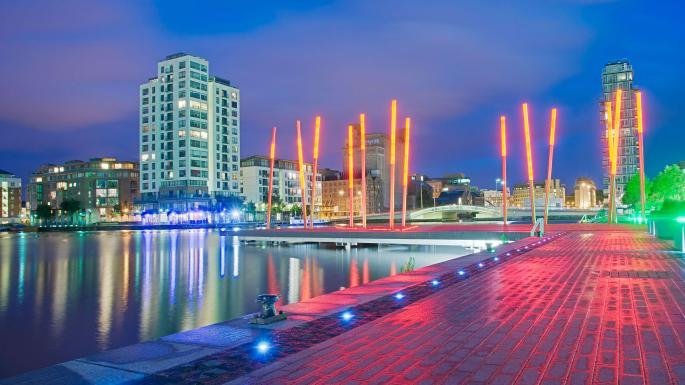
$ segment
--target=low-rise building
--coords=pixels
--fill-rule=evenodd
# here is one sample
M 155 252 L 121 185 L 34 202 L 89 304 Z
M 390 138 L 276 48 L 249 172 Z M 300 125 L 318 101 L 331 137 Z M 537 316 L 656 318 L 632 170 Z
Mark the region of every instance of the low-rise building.
M 581 177 L 576 180 L 574 188 L 574 207 L 580 209 L 588 209 L 596 207 L 597 203 L 596 196 L 596 192 L 597 190 L 594 181 L 589 178 Z
M 40 205 L 47 205 L 60 215 L 59 211 L 63 201 L 78 201 L 78 209 L 87 223 L 125 219 L 129 219 L 133 211 L 133 203 L 139 193 L 139 178 L 138 163 L 129 161 L 119 161 L 114 158 L 93 158 L 88 161 L 72 160 L 61 165 L 51 164 L 44 165 L 32 174 L 27 190 L 29 205 L 34 213 Z
M 22 202 L 21 194 L 22 190 L 21 182 L 21 178 L 9 172 L 0 169 L 0 223 L 18 222 L 21 214 Z
M 322 203 L 320 213 L 320 217 L 324 219 L 340 218 L 349 216 L 349 180 L 345 178 L 322 180 Z M 380 176 L 373 176 L 369 174 L 366 179 L 366 211 L 368 214 L 373 213 L 378 213 L 383 211 L 383 184 Z M 354 196 L 353 203 L 353 215 L 357 216 L 361 215 L 362 201 L 362 183 L 361 178 L 353 179 L 353 192 Z
M 241 160 L 241 194 L 247 203 L 251 202 L 255 204 L 257 211 L 266 211 L 268 196 L 270 161 L 268 157 L 255 155 Z M 299 175 L 299 167 L 297 161 L 281 159 L 276 159 L 274 163 L 273 188 L 273 195 L 289 210 L 293 205 L 301 207 L 302 199 Z M 311 163 L 305 163 L 305 180 L 307 203 L 307 210 L 311 208 L 312 194 L 312 177 L 313 167 Z M 314 197 L 315 209 L 318 213 L 321 203 L 321 185 L 320 178 L 317 178 L 316 196 Z
M 550 188 L 549 207 L 552 208 L 563 208 L 565 205 L 565 186 L 561 184 L 560 179 L 552 179 Z M 518 184 L 514 186 L 511 202 L 513 207 L 526 208 L 530 208 L 530 191 L 528 183 L 524 184 Z M 534 185 L 534 191 L 535 207 L 544 207 L 545 197 L 545 182 L 536 182 Z
M 502 190 L 481 190 L 483 196 L 484 202 L 484 206 L 502 207 L 503 203 L 503 194 Z M 507 192 L 508 202 L 511 195 L 508 187 Z

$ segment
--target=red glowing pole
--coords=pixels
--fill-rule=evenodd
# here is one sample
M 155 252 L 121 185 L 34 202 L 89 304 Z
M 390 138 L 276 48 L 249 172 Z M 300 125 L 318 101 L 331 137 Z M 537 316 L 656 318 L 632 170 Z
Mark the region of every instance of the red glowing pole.
M 367 199 L 366 176 L 366 154 L 365 137 L 366 133 L 365 124 L 365 114 L 360 114 L 360 144 L 361 178 L 361 186 L 362 194 L 361 198 L 362 200 L 361 205 L 362 227 L 366 229 L 367 223 Z
M 613 144 L 614 136 L 613 129 L 612 106 L 611 100 L 610 101 L 605 102 L 605 123 L 606 127 L 607 149 L 609 160 L 608 164 L 609 186 L 609 193 L 607 213 L 607 219 L 608 223 L 612 223 L 613 202 L 612 202 L 614 182 L 613 177 L 614 162 L 615 162 L 613 150 L 614 146 Z
M 408 116 L 405 119 L 404 153 L 403 176 L 402 183 L 403 189 L 402 212 L 402 227 L 406 226 L 407 195 L 408 191 L 409 167 L 409 152 L 410 132 L 411 120 Z
M 532 158 L 531 139 L 529 119 L 528 112 L 528 104 L 524 102 L 523 107 L 524 128 L 525 140 L 527 167 L 529 183 L 532 224 L 535 225 L 536 219 L 535 207 L 534 184 L 534 179 Z
M 304 165 L 302 144 L 301 133 L 301 123 L 298 119 L 296 123 L 297 133 L 297 143 L 298 157 L 299 173 L 299 177 L 301 192 L 301 200 L 302 198 L 301 206 L 303 223 L 305 228 L 307 227 L 307 197 L 306 193 L 305 172 Z
M 390 181 L 389 224 L 389 229 L 394 229 L 395 201 L 395 181 L 396 145 L 396 136 L 397 114 L 397 100 L 393 99 L 391 103 L 391 121 L 390 134 L 391 138 L 390 161 Z
M 545 186 L 545 196 L 544 219 L 544 223 L 547 224 L 548 222 L 549 196 L 551 181 L 552 172 L 553 156 L 555 140 L 556 119 L 557 111 L 554 107 L 551 112 L 551 118 L 549 140 L 548 167 L 547 178 Z
M 318 169 L 319 147 L 319 138 L 321 122 L 321 117 L 316 115 L 315 124 L 314 146 L 313 153 L 313 166 L 312 183 L 311 206 L 310 214 L 311 220 L 311 227 L 314 227 L 315 201 L 316 197 L 317 175 Z
M 639 151 L 640 184 L 640 194 L 641 212 L 642 220 L 646 220 L 646 204 L 645 181 L 644 158 L 643 122 L 643 118 L 642 103 L 641 92 L 637 91 L 635 95 L 636 96 L 637 118 L 638 139 Z
M 501 116 L 500 119 L 501 148 L 502 166 L 502 204 L 503 204 L 502 208 L 503 222 L 505 226 L 507 223 L 507 203 L 508 205 L 507 196 L 507 172 L 506 159 L 507 155 L 506 134 L 506 120 L 505 116 Z
M 617 189 L 615 189 L 618 159 L 618 144 L 620 139 L 621 119 L 622 90 L 617 88 L 615 96 L 614 111 L 612 115 L 613 119 L 613 131 L 612 146 L 614 162 L 612 164 L 612 199 L 612 222 L 617 224 L 616 199 Z
M 270 230 L 271 219 L 272 205 L 273 183 L 273 178 L 275 158 L 275 153 L 276 131 L 275 125 L 272 129 L 272 135 L 270 147 L 270 167 L 269 180 L 267 204 L 267 213 L 266 228 Z
M 354 226 L 354 171 L 353 167 L 354 167 L 353 161 L 354 157 L 353 140 L 353 126 L 348 124 L 348 182 L 349 200 L 348 204 L 349 210 L 349 226 L 351 230 Z

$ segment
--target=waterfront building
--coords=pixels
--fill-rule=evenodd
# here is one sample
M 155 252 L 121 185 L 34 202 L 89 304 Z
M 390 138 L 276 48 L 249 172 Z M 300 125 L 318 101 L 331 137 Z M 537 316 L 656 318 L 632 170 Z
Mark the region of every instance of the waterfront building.
M 0 224 L 19 221 L 21 215 L 22 205 L 22 193 L 21 178 L 9 172 L 0 169 Z
M 254 203 L 258 211 L 266 211 L 268 195 L 270 161 L 269 157 L 255 155 L 241 160 L 240 173 L 241 195 L 245 201 Z M 279 202 L 285 205 L 285 209 L 289 210 L 293 205 L 301 207 L 302 199 L 299 177 L 299 170 L 298 161 L 282 159 L 276 159 L 274 163 L 273 190 L 273 196 L 278 198 Z M 313 165 L 309 163 L 304 163 L 307 204 L 307 209 L 309 213 L 312 198 L 312 179 Z M 316 197 L 314 197 L 315 209 L 315 216 L 321 205 L 321 182 L 319 176 L 317 180 Z
M 349 216 L 349 191 L 348 186 L 349 180 L 345 177 L 326 179 L 322 181 L 321 196 L 321 218 L 326 219 L 340 218 Z M 368 214 L 375 213 L 379 213 L 383 211 L 382 193 L 383 187 L 381 179 L 377 176 L 367 175 L 366 182 L 366 211 Z M 361 215 L 362 201 L 362 192 L 361 177 L 353 180 L 354 185 L 353 196 L 353 215 L 357 216 Z
M 484 206 L 502 207 L 503 203 L 503 197 L 502 190 L 481 190 L 482 194 L 483 194 Z M 507 188 L 507 197 L 511 197 L 510 193 L 509 188 Z
M 366 132 L 366 167 L 367 179 L 376 178 L 381 185 L 381 193 L 383 210 L 389 209 L 390 203 L 390 163 L 391 143 L 390 136 L 385 133 L 372 133 Z M 395 205 L 397 209 L 401 208 L 402 190 L 401 180 L 403 171 L 404 135 L 404 131 L 398 124 L 396 141 L 395 186 Z M 355 178 L 361 178 L 361 148 L 360 143 L 361 137 L 359 124 L 353 124 L 353 142 L 354 174 Z M 347 176 L 348 158 L 348 144 L 346 139 L 342 151 L 343 174 Z
M 604 105 L 605 101 L 610 101 L 614 104 L 616 89 L 622 89 L 621 118 L 618 148 L 618 157 L 616 181 L 617 197 L 619 202 L 624 192 L 625 186 L 630 178 L 639 171 L 639 157 L 635 93 L 638 89 L 633 86 L 634 75 L 633 68 L 626 58 L 608 63 L 602 69 L 602 96 L 600 102 L 600 120 L 602 143 L 602 166 L 604 171 L 603 180 L 604 195 L 608 197 L 609 185 L 609 163 L 606 140 L 606 124 L 607 112 Z
M 181 212 L 204 207 L 212 207 L 223 201 L 237 199 L 240 193 L 240 93 L 238 88 L 229 81 L 209 74 L 209 61 L 203 58 L 183 53 L 168 56 L 157 64 L 157 74 L 140 86 L 140 182 L 141 200 L 138 205 L 140 210 L 171 210 Z
M 88 161 L 72 160 L 60 165 L 52 164 L 43 165 L 32 174 L 27 190 L 29 205 L 34 214 L 39 205 L 45 204 L 58 212 L 64 200 L 74 200 L 79 202 L 79 209 L 88 223 L 113 220 L 130 219 L 133 209 L 133 203 L 139 192 L 139 180 L 138 163 L 127 161 L 119 161 L 115 158 L 93 158 Z
M 573 194 L 567 194 L 565 198 L 565 207 L 571 209 L 576 208 L 575 193 L 571 193 Z
M 530 191 L 529 186 L 526 182 L 525 184 L 518 184 L 514 186 L 511 198 L 511 204 L 513 207 L 524 208 L 530 208 Z M 559 179 L 552 179 L 550 188 L 549 207 L 552 208 L 564 208 L 565 204 L 566 196 L 565 186 L 561 184 Z M 545 196 L 545 182 L 536 182 L 534 185 L 534 196 L 536 208 L 544 208 Z
M 574 207 L 581 209 L 588 209 L 596 207 L 597 203 L 596 196 L 596 187 L 594 182 L 590 178 L 582 177 L 576 180 L 574 188 Z

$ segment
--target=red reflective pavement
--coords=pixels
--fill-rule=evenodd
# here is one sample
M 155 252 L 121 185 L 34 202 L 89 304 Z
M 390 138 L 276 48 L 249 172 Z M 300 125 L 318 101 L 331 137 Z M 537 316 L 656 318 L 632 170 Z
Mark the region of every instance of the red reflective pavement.
M 271 364 L 235 381 L 239 383 L 322 383 L 370 384 L 381 383 L 557 384 L 562 383 L 664 384 L 685 382 L 685 275 L 680 254 L 665 251 L 667 246 L 642 232 L 609 228 L 590 227 L 591 232 L 575 231 L 513 260 L 444 289 L 391 314 Z

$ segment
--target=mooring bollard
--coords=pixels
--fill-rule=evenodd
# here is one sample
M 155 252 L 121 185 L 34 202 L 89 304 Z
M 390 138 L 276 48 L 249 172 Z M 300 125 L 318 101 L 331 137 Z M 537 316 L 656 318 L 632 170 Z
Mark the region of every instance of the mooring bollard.
M 275 303 L 279 300 L 280 296 L 276 294 L 262 294 L 257 296 L 256 302 L 261 303 L 261 309 L 259 314 L 250 319 L 250 323 L 255 324 L 268 324 L 286 319 L 288 317 L 284 312 L 276 310 Z

